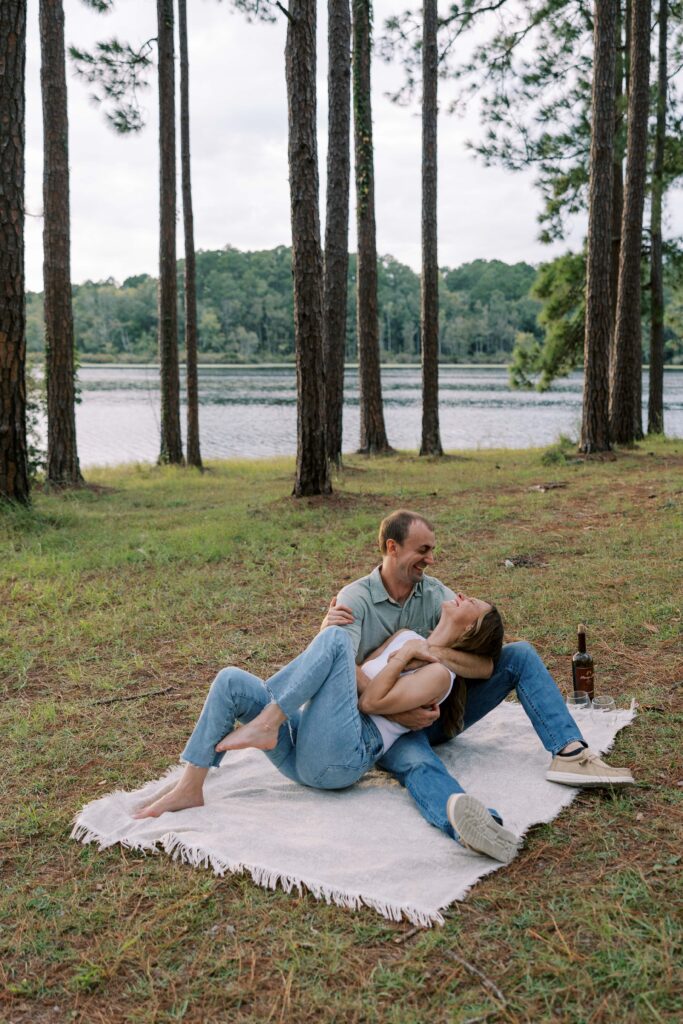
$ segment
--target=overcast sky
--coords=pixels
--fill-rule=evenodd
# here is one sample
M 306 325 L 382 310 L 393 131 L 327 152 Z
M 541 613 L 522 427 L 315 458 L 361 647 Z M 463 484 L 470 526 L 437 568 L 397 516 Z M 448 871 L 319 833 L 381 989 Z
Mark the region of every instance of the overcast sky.
M 191 0 L 188 4 L 190 64 L 192 164 L 196 248 L 217 249 L 229 244 L 241 249 L 262 249 L 290 243 L 284 63 L 285 18 L 272 25 L 251 24 L 217 0 Z M 158 231 L 157 95 L 154 85 L 143 95 L 149 123 L 139 136 L 117 137 L 88 97 L 88 87 L 68 71 L 72 226 L 72 280 L 114 278 L 119 281 L 138 272 L 157 273 Z M 452 266 L 477 258 L 538 262 L 580 244 L 585 225 L 578 223 L 571 239 L 551 248 L 537 242 L 539 201 L 531 176 L 485 167 L 465 150 L 465 141 L 479 133 L 475 106 L 463 118 L 441 114 L 439 142 L 439 263 Z M 399 71 L 377 60 L 373 67 L 373 89 L 378 252 L 389 253 L 418 270 L 420 259 L 420 125 L 417 107 L 403 108 L 391 104 L 384 94 L 399 81 Z M 38 0 L 28 0 L 27 115 L 27 286 L 34 291 L 42 289 L 42 134 L 39 76 Z M 156 5 L 154 0 L 117 0 L 117 12 L 104 16 L 93 13 L 78 0 L 64 0 L 67 43 L 87 48 L 96 40 L 114 36 L 135 44 L 155 35 Z M 326 151 L 326 4 L 320 4 L 318 83 L 321 207 L 324 211 L 324 174 Z M 379 30 L 386 17 L 407 5 L 406 0 L 375 0 L 375 24 Z M 683 218 L 675 207 L 669 220 L 674 229 Z M 182 255 L 182 225 L 179 219 L 178 253 Z M 349 248 L 356 249 L 353 226 Z

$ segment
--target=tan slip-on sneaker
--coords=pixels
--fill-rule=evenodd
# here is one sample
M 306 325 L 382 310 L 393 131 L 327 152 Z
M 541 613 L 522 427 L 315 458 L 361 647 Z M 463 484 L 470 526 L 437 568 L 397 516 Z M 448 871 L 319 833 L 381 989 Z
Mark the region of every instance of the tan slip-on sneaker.
M 589 748 L 582 748 L 574 754 L 554 757 L 546 774 L 546 779 L 552 782 L 579 787 L 618 786 L 631 784 L 635 781 L 631 773 L 627 768 L 613 767 L 602 761 L 596 753 Z
M 505 864 L 510 863 L 516 855 L 519 845 L 518 837 L 498 824 L 482 803 L 468 794 L 456 794 L 451 795 L 447 802 L 447 816 L 461 844 L 472 851 L 484 854 Z

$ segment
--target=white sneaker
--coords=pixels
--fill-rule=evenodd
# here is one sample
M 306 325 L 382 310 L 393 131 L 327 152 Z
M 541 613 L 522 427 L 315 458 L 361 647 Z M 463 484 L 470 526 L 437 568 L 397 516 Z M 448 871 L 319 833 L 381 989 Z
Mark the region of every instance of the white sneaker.
M 519 847 L 519 838 L 498 824 L 482 803 L 468 794 L 452 794 L 447 801 L 447 816 L 461 844 L 467 848 L 507 864 L 513 860 Z

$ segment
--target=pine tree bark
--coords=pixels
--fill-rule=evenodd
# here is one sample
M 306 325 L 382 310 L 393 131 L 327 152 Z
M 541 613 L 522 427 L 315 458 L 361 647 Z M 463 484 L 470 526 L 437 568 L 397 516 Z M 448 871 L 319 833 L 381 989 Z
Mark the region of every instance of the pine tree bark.
M 27 504 L 30 500 L 26 432 L 24 227 L 25 103 L 26 0 L 4 0 L 0 5 L 0 128 L 2 135 L 0 150 L 0 293 L 2 299 L 0 306 L 0 498 Z
M 44 261 L 43 265 L 47 410 L 47 429 L 48 435 L 46 477 L 47 485 L 58 487 L 82 485 L 77 448 L 75 405 L 75 360 L 70 265 L 70 223 L 67 90 L 65 69 L 64 14 L 62 0 L 40 0 L 39 11 L 41 49 L 41 83 L 43 118 L 43 144 L 44 156 L 43 179 L 44 226 L 43 233 Z
M 374 184 L 374 165 L 371 104 L 371 0 L 352 0 L 353 72 L 354 134 L 357 236 L 357 329 L 360 401 L 360 453 L 377 454 L 391 452 L 385 429 L 381 387 L 377 293 L 377 265 Z
M 293 494 L 298 497 L 331 493 L 326 437 L 323 344 L 322 287 L 323 283 L 319 212 L 319 187 L 316 116 L 316 0 L 290 0 L 285 55 L 289 123 L 288 144 L 292 238 L 292 262 L 294 293 L 294 313 L 297 379 L 297 448 L 296 473 Z
M 621 222 L 623 214 L 623 199 L 624 193 L 623 170 L 624 147 L 623 142 L 624 120 L 623 102 L 625 65 L 622 46 L 623 24 L 621 14 L 621 0 L 617 1 L 615 84 L 615 127 L 613 151 L 612 218 L 612 241 L 610 263 L 610 287 L 612 320 L 611 329 L 610 365 L 613 358 L 615 340 L 616 310 L 618 291 L 618 280 L 621 245 Z
M 609 362 L 612 319 L 610 293 L 611 214 L 612 214 L 615 76 L 617 0 L 595 0 L 594 15 L 594 74 L 592 88 L 592 120 L 589 183 L 589 215 L 586 276 L 586 318 L 584 353 L 584 387 L 580 449 L 587 453 L 609 450 Z
M 437 101 L 438 81 L 437 15 L 437 0 L 423 0 L 423 34 L 422 57 L 423 83 L 422 114 L 422 258 L 421 291 L 422 393 L 423 401 L 421 455 L 441 456 L 443 452 L 440 438 L 438 396 L 439 316 L 439 277 L 437 247 L 437 131 L 438 109 Z
M 648 139 L 650 36 L 650 0 L 639 0 L 632 4 L 630 42 L 627 156 L 617 308 L 614 354 L 610 375 L 610 435 L 615 442 L 628 445 L 643 437 L 642 422 L 641 256 Z
M 339 468 L 342 460 L 344 362 L 346 342 L 350 165 L 350 64 L 351 22 L 349 0 L 328 0 L 328 143 L 323 305 L 323 341 L 325 373 L 328 458 Z
M 650 277 L 651 313 L 648 424 L 648 433 L 659 434 L 664 433 L 663 388 L 664 344 L 664 306 L 662 238 L 662 204 L 664 189 L 664 157 L 666 133 L 668 0 L 659 0 L 659 17 L 657 111 L 651 193 L 651 254 Z
M 190 155 L 189 68 L 186 0 L 178 0 L 180 65 L 180 122 L 181 144 L 181 180 L 183 211 L 185 260 L 184 273 L 184 295 L 187 392 L 187 436 L 186 440 L 187 464 L 202 469 L 202 463 L 200 450 L 197 351 L 196 261 L 195 256 Z
M 180 418 L 180 393 L 178 359 L 177 317 L 176 242 L 176 176 L 174 34 L 174 11 L 173 0 L 157 0 L 158 50 L 160 185 L 159 306 L 159 344 L 161 403 L 160 463 L 183 464 Z

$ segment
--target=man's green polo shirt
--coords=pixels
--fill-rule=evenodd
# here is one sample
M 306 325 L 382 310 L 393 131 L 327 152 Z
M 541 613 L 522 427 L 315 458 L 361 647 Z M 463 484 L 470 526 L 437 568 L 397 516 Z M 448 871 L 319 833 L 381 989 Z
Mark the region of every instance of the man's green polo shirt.
M 354 615 L 354 623 L 345 627 L 351 635 L 356 655 L 356 662 L 360 663 L 392 634 L 403 628 L 409 628 L 426 637 L 436 626 L 440 618 L 442 602 L 454 598 L 454 593 L 434 577 L 425 576 L 416 584 L 408 598 L 402 605 L 389 596 L 384 586 L 378 566 L 367 576 L 355 581 L 342 589 L 337 598 L 338 603 L 350 606 Z

